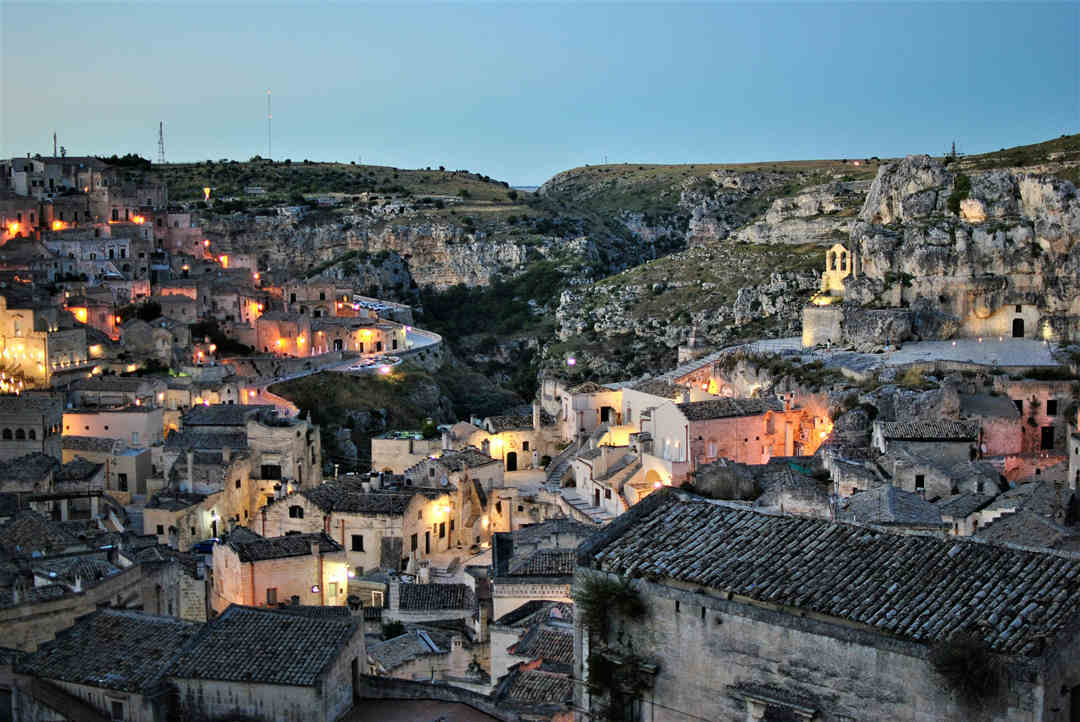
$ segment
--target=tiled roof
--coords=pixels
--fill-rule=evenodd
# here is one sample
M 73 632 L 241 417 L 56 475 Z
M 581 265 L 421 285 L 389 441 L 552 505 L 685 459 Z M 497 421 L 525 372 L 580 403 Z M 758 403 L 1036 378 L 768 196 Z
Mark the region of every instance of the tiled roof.
M 469 468 L 475 468 L 495 463 L 502 463 L 474 447 L 468 447 L 461 450 L 444 452 L 436 461 L 452 471 L 460 471 Z
M 884 634 L 930 644 L 963 629 L 974 628 L 995 652 L 1040 655 L 1044 641 L 1074 622 L 1080 608 L 1080 559 L 959 539 L 944 540 L 928 535 L 896 534 L 866 526 L 755 512 L 729 503 L 689 499 L 671 489 L 652 494 L 612 525 L 579 547 L 580 561 L 592 559 L 602 570 L 633 576 L 653 574 L 738 595 L 763 603 L 801 609 L 871 627 Z
M 524 634 L 520 640 L 507 649 L 513 655 L 529 658 L 529 660 L 542 659 L 546 662 L 550 662 L 567 665 L 572 665 L 574 661 L 573 636 L 573 628 L 555 629 L 541 623 L 534 625 Z
M 845 500 L 841 508 L 841 518 L 848 520 L 871 524 L 891 524 L 925 526 L 942 525 L 942 520 L 940 510 L 920 495 L 900 489 L 892 485 L 882 485 L 877 487 L 859 492 Z
M 611 390 L 592 381 L 588 381 L 569 389 L 567 393 L 576 394 L 592 394 L 596 393 L 607 392 Z
M 314 618 L 326 618 L 344 620 L 351 619 L 352 616 L 348 607 L 343 605 L 327 606 L 313 605 L 283 604 L 276 607 L 275 610 L 283 613 Z
M 566 705 L 571 703 L 573 696 L 573 681 L 568 675 L 538 670 L 527 670 L 515 669 L 500 687 L 498 698 L 513 703 L 539 705 L 547 704 Z
M 90 378 L 82 378 L 72 383 L 71 388 L 75 391 L 99 391 L 135 393 L 147 386 L 151 386 L 153 382 L 147 380 L 141 377 L 101 376 L 96 375 Z
M 117 439 L 101 437 L 77 436 L 62 436 L 62 449 L 67 450 L 103 453 L 112 453 L 120 443 Z
M 1067 487 L 1059 489 L 1053 482 L 1039 480 L 1022 483 L 998 496 L 987 506 L 986 511 L 1000 510 L 1013 511 L 1011 510 L 1025 509 L 1046 517 L 1055 517 L 1058 508 L 1068 508 L 1074 494 L 1073 490 Z
M 170 676 L 183 679 L 201 679 L 296 686 L 314 686 L 321 674 L 338 656 L 343 648 L 358 634 L 362 634 L 358 621 L 329 618 L 315 618 L 272 610 L 232 605 L 207 625 L 179 656 L 170 671 Z
M 963 519 L 987 506 L 996 497 L 992 495 L 971 493 L 964 493 L 948 497 L 935 502 L 941 516 L 956 520 Z
M 399 608 L 404 611 L 447 610 L 472 610 L 475 606 L 475 598 L 472 590 L 467 584 L 441 584 L 435 583 L 423 584 L 401 583 Z
M 171 449 L 193 450 L 222 449 L 227 447 L 231 449 L 238 449 L 247 448 L 247 431 L 230 432 L 204 431 L 193 429 L 186 429 L 170 433 L 165 443 L 165 447 Z
M 8 460 L 0 465 L 0 483 L 6 482 L 39 481 L 45 478 L 49 473 L 58 471 L 61 465 L 59 460 L 54 457 L 39 453 L 34 453 Z M 65 441 L 68 437 L 63 437 Z
M 298 492 L 325 512 L 331 511 L 353 513 L 386 514 L 396 515 L 403 514 L 410 502 L 417 492 L 404 493 L 368 492 L 343 484 L 328 481 L 318 486 Z
M 245 426 L 249 418 L 273 407 L 266 405 L 215 404 L 195 406 L 184 414 L 182 418 L 185 429 L 196 426 Z
M 145 508 L 158 508 L 173 511 L 177 511 L 197 505 L 205 499 L 205 495 L 181 492 L 173 489 L 165 489 L 153 495 L 145 504 Z
M 311 543 L 318 542 L 321 553 L 341 552 L 344 548 L 324 533 L 320 532 L 311 534 L 297 534 L 246 541 L 234 541 L 230 539 L 227 544 L 237 555 L 240 561 L 246 563 L 274 559 L 307 555 L 311 554 Z
M 1080 530 L 1064 526 L 1055 520 L 1026 509 L 1022 509 L 1018 511 L 1004 514 L 978 529 L 976 538 L 997 544 L 1005 543 L 1048 548 L 1057 548 L 1066 542 L 1080 538 Z
M 105 465 L 89 461 L 81 457 L 77 457 L 67 463 L 63 464 L 56 478 L 57 482 L 75 482 L 86 481 L 90 479 L 102 469 Z
M 1006 396 L 996 396 L 989 394 L 959 394 L 961 414 L 968 416 L 989 417 L 996 417 L 1012 419 L 1019 419 L 1021 415 L 1012 400 Z
M 562 517 L 523 527 L 513 532 L 514 544 L 526 545 L 539 543 L 546 539 L 558 535 L 576 535 L 585 537 L 596 531 L 596 527 L 567 517 Z
M 175 654 L 191 639 L 201 625 L 173 618 L 119 610 L 103 609 L 78 620 L 73 627 L 58 633 L 53 641 L 44 643 L 37 651 L 27 656 L 17 668 L 20 672 L 43 678 L 130 692 L 142 691 L 152 686 L 162 678 Z
M 937 421 L 933 422 L 879 422 L 883 438 L 890 440 L 929 441 L 968 441 L 975 440 L 978 436 L 979 424 L 975 422 Z
M 57 524 L 35 511 L 23 510 L 0 526 L 0 545 L 8 554 L 29 556 L 32 552 L 39 551 L 47 554 L 60 552 L 81 546 L 81 541 Z
M 747 399 L 722 398 L 710 400 L 677 404 L 678 408 L 688 420 L 694 421 L 734 417 L 762 415 L 769 411 L 783 411 L 783 406 L 777 399 Z
M 674 400 L 679 397 L 679 394 L 688 391 L 685 387 L 680 386 L 663 379 L 651 379 L 629 386 L 632 390 L 658 397 Z
M 524 560 L 511 564 L 509 576 L 573 576 L 576 565 L 576 553 L 574 549 L 540 549 Z
M 120 572 L 120 569 L 104 560 L 84 557 L 69 557 L 71 558 L 52 559 L 34 563 L 31 568 L 35 573 L 48 578 L 71 585 L 75 584 L 77 580 L 84 586 L 89 585 Z
M 411 630 L 399 636 L 373 644 L 367 650 L 368 656 L 385 670 L 390 671 L 408 662 L 421 657 L 434 654 L 444 654 L 449 652 L 449 645 L 441 647 L 429 633 L 419 630 Z
M 23 394 L 19 395 L 0 395 L 0 413 L 5 415 L 14 414 L 50 415 L 59 416 L 63 414 L 63 402 L 59 399 L 38 395 Z

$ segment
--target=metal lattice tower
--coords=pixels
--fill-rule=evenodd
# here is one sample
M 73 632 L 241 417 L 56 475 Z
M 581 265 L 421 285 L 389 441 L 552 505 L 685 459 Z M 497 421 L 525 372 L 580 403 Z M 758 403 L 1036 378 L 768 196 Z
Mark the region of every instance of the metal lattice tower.
M 267 143 L 268 141 L 267 156 L 268 160 L 272 160 L 272 146 L 271 123 L 272 119 L 271 104 L 271 90 L 267 89 Z
M 165 148 L 164 125 L 164 121 L 159 121 L 159 128 L 158 151 L 158 164 L 165 164 Z

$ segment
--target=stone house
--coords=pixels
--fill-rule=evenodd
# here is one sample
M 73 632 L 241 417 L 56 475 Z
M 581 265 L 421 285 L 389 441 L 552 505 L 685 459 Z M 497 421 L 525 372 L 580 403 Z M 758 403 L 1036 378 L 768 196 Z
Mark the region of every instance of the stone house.
M 574 542 L 585 537 L 580 531 L 585 525 L 569 522 L 573 527 L 567 528 L 564 523 L 556 520 L 514 532 L 496 534 L 493 544 L 492 577 L 493 618 L 498 619 L 529 601 L 540 600 L 569 603 L 574 570 Z M 519 544 L 518 539 L 526 540 Z
M 348 565 L 344 548 L 324 533 L 308 534 L 292 534 L 276 537 L 263 537 L 242 527 L 237 527 L 220 543 L 215 544 L 213 550 L 213 579 L 212 608 L 219 612 L 232 604 L 272 607 L 296 596 L 303 605 L 344 606 L 347 597 Z
M 125 350 L 135 358 L 153 358 L 165 364 L 172 364 L 177 349 L 183 349 L 190 346 L 190 334 L 185 325 L 183 330 L 176 327 L 171 319 L 161 318 L 148 322 L 136 318 L 132 318 L 122 324 L 120 329 Z
M 195 636 L 201 625 L 189 621 L 123 610 L 103 609 L 76 620 L 74 625 L 23 659 L 15 671 L 26 682 L 17 686 L 13 707 L 17 710 L 15 719 L 129 720 L 133 722 L 164 722 L 168 714 L 167 676 L 171 659 Z
M 572 673 L 574 654 L 573 642 L 574 616 L 573 605 L 567 603 L 537 600 L 528 602 L 496 619 L 489 627 L 491 647 L 491 679 L 497 680 L 507 674 L 514 665 L 521 663 L 531 663 L 541 659 L 541 665 L 550 668 L 555 665 L 564 667 L 567 674 Z
M 78 457 L 102 465 L 104 470 L 104 490 L 122 504 L 130 504 L 136 496 L 146 497 L 148 490 L 147 482 L 153 474 L 150 449 L 144 448 L 131 448 L 123 441 L 111 438 L 71 436 L 62 438 L 63 463 L 67 463 Z
M 1020 454 L 1023 450 L 1023 440 L 1024 434 L 1022 417 L 1014 402 L 1005 395 L 979 394 L 960 394 L 960 420 L 977 423 L 979 428 L 979 454 L 984 457 Z
M 77 408 L 138 406 L 153 407 L 164 406 L 167 384 L 163 379 L 152 377 L 95 376 L 76 381 L 68 387 L 68 400 L 72 406 Z
M 176 657 L 169 669 L 169 678 L 178 690 L 181 719 L 204 715 L 214 718 L 237 713 L 251 717 L 296 722 L 336 722 L 353 706 L 367 659 L 361 620 L 323 615 L 319 609 L 264 609 L 233 605 L 203 627 Z
M 160 308 L 162 317 L 179 321 L 188 324 L 195 323 L 199 318 L 198 304 L 196 300 L 184 295 L 174 294 L 153 296 L 148 301 L 157 304 Z
M 593 670 L 614 669 L 633 676 L 639 683 L 625 686 L 598 680 L 591 694 L 588 683 L 575 688 L 575 705 L 584 716 L 610 704 L 633 709 L 641 720 L 666 720 L 688 715 L 704 719 L 865 719 L 868 709 L 879 719 L 927 721 L 945 719 L 1031 720 L 1064 719 L 1080 705 L 1079 600 L 1070 592 L 1080 558 L 967 540 L 894 533 L 863 525 L 765 514 L 728 502 L 710 501 L 668 490 L 652 495 L 578 548 L 579 575 L 630 578 L 628 595 L 641 601 L 645 610 L 635 619 L 608 607 L 604 627 L 589 627 L 584 620 L 598 615 L 575 607 L 575 677 L 588 682 Z M 1000 665 L 996 689 L 973 701 L 960 694 L 932 661 L 931 649 L 963 632 Z M 1007 580 L 1010 595 L 994 593 Z M 754 549 L 752 564 L 746 561 L 747 548 Z
M 572 442 L 586 437 L 600 425 L 620 425 L 622 421 L 621 400 L 622 395 L 620 390 L 589 381 L 571 388 L 561 394 L 561 407 L 557 418 L 561 425 L 563 440 Z
M 943 522 L 950 525 L 950 533 L 955 536 L 969 536 L 975 534 L 980 522 L 980 511 L 994 500 L 995 496 L 991 494 L 980 494 L 973 492 L 966 492 L 960 494 L 944 497 L 933 503 L 938 509 Z
M 878 457 L 878 466 L 888 474 L 890 483 L 904 490 L 919 494 L 931 502 L 960 494 L 995 495 L 1007 485 L 1002 475 L 994 464 L 986 460 L 966 461 L 955 461 L 955 455 L 940 457 L 931 456 L 933 449 L 924 447 L 922 454 L 905 445 L 894 444 L 889 453 Z
M 477 691 L 487 692 L 489 677 L 480 665 L 478 658 L 480 651 L 478 644 L 476 650 L 463 632 L 432 626 L 415 626 L 399 636 L 369 645 L 367 649 L 367 673 L 376 676 L 419 681 L 442 682 Z
M 323 317 L 312 321 L 311 327 L 314 332 L 314 346 L 311 353 L 325 353 L 337 351 L 347 351 L 373 354 L 401 352 L 408 348 L 406 327 L 391 321 L 369 318 L 359 318 Z
M 413 583 L 401 581 L 400 577 L 391 577 L 388 590 L 387 606 L 383 611 L 383 622 L 398 621 L 405 623 L 415 623 L 460 620 L 466 620 L 469 625 L 479 621 L 475 585 L 468 583 Z M 472 581 L 472 578 L 466 575 L 467 580 Z
M 63 403 L 60 399 L 45 395 L 22 394 L 14 396 L 0 396 L 0 461 L 6 461 L 33 453 L 40 453 L 57 459 L 61 458 L 61 440 L 63 420 Z
M 597 518 L 598 512 L 592 511 L 595 521 L 607 521 L 621 513 L 638 500 L 641 491 L 634 486 L 635 481 L 644 479 L 640 455 L 627 446 L 600 445 L 586 450 L 578 454 L 571 463 L 575 486 L 579 495 L 590 501 L 595 509 L 603 510 L 603 519 Z
M 298 532 L 307 533 L 324 531 L 345 548 L 352 575 L 361 576 L 366 572 L 381 569 L 396 571 L 403 569 L 409 558 L 420 560 L 449 547 L 457 526 L 451 522 L 452 531 L 445 528 L 453 500 L 445 491 L 414 489 L 402 493 L 370 491 L 342 482 L 328 481 L 318 486 L 280 497 L 262 507 L 256 529 L 265 535 L 281 535 Z M 441 524 L 444 534 L 441 538 L 438 533 Z
M 164 440 L 164 410 L 160 407 L 133 405 L 132 406 L 113 408 L 78 408 L 65 410 L 63 416 L 63 435 L 68 436 L 81 436 L 99 438 L 111 438 L 120 440 L 135 448 L 143 448 L 159 444 Z
M 841 501 L 836 517 L 841 520 L 886 527 L 898 531 L 923 531 L 944 533 L 950 529 L 950 525 L 942 519 L 942 514 L 939 507 L 925 500 L 922 495 L 902 490 L 890 484 L 885 484 L 857 493 Z
M 1066 417 L 1066 411 L 1076 401 L 1072 381 L 1049 381 L 1026 379 L 1014 380 L 1006 376 L 995 376 L 995 390 L 1012 400 L 1023 420 L 1022 452 L 1045 452 L 1062 451 L 1066 449 L 1071 419 Z
M 425 439 L 420 431 L 389 431 L 371 438 L 372 469 L 383 472 L 387 471 L 399 475 L 404 474 L 405 470 L 426 458 L 433 455 L 438 455 L 443 447 L 440 438 Z
M 256 351 L 283 356 L 299 357 L 312 355 L 312 330 L 310 317 L 305 315 L 280 311 L 266 311 L 255 322 Z
M 945 464 L 977 459 L 978 453 L 979 425 L 975 422 L 940 421 L 924 422 L 903 422 L 874 420 L 871 445 L 879 454 L 885 454 L 899 447 L 918 455 L 937 460 Z
M 488 417 L 479 422 L 479 426 L 468 424 L 459 424 L 444 432 L 443 449 L 479 448 L 482 452 L 502 461 L 506 472 L 528 469 L 540 468 L 543 458 L 557 455 L 556 447 L 561 435 L 553 417 L 543 411 L 539 402 L 534 402 L 531 414 L 510 414 Z
M 460 450 L 445 451 L 436 459 L 425 459 L 407 469 L 405 475 L 405 486 L 443 490 L 451 495 L 449 534 L 444 536 L 442 526 L 438 527 L 437 550 L 444 550 L 453 547 L 468 547 L 487 543 L 493 530 L 489 507 L 489 496 L 493 489 L 504 487 L 504 468 L 502 463 L 477 449 L 471 447 Z M 405 552 L 414 551 L 418 548 L 411 543 Z M 429 548 L 425 539 L 424 549 Z M 434 529 L 430 535 L 435 538 Z
M 0 493 L 47 493 L 52 490 L 54 478 L 61 466 L 61 461 L 55 457 L 39 453 L 32 453 L 24 456 L 14 458 L 0 465 Z M 65 462 L 71 459 L 64 459 Z
M 83 327 L 76 327 L 70 316 L 51 304 L 45 306 L 17 297 L 15 293 L 5 292 L 0 298 L 0 354 L 13 371 L 18 371 L 35 384 L 47 386 L 70 375 L 84 375 L 91 365 L 88 357 L 87 334 Z

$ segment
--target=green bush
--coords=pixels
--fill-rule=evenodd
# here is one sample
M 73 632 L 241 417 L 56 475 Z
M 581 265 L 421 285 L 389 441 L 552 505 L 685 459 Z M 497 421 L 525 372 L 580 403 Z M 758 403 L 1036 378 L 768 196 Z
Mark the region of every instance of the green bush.
M 959 696 L 969 702 L 980 704 L 994 697 L 999 690 L 1001 673 L 1000 666 L 983 639 L 975 634 L 962 632 L 934 645 L 930 654 L 930 660 L 935 670 L 946 679 L 949 684 Z
M 970 178 L 966 175 L 961 173 L 956 175 L 954 182 L 954 189 L 947 201 L 948 209 L 955 215 L 959 215 L 961 201 L 968 198 L 971 188 L 971 183 Z

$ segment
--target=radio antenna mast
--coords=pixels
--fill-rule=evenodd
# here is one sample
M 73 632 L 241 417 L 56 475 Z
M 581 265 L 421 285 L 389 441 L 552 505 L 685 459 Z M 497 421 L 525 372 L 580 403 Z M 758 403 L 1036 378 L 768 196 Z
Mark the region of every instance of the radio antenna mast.
M 159 128 L 158 151 L 158 163 L 163 165 L 166 161 L 165 150 L 164 121 L 159 121 Z
M 271 104 L 271 90 L 267 89 L 267 130 L 268 152 L 268 160 L 272 160 L 272 146 L 271 123 L 272 119 Z

